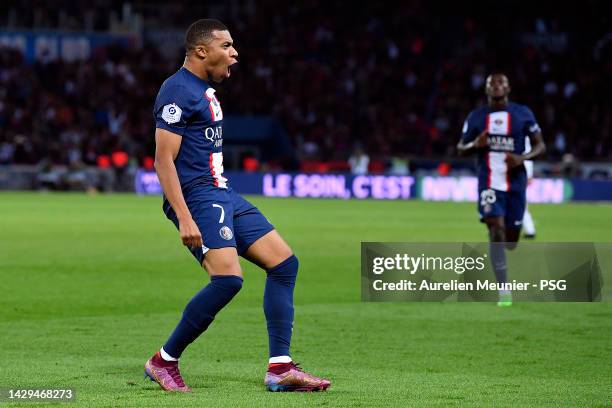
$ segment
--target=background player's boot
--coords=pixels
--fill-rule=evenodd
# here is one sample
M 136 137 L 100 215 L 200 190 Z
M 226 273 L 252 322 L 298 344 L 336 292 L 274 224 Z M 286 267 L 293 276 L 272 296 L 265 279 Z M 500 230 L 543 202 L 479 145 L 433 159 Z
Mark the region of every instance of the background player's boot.
M 285 392 L 300 391 L 304 392 L 313 391 L 324 391 L 332 384 L 329 380 L 316 377 L 303 371 L 298 364 L 291 363 L 275 364 L 270 365 L 266 374 L 264 383 L 269 391 L 275 391 Z
M 505 307 L 512 306 L 512 293 L 509 291 L 499 291 L 499 300 L 497 304 L 497 306 L 501 307 Z
M 178 361 L 173 362 L 165 361 L 161 356 L 159 350 L 155 355 L 148 360 L 145 365 L 145 378 L 149 378 L 150 380 L 158 383 L 162 389 L 166 391 L 185 392 L 192 392 L 191 388 L 185 385 L 180 373 L 178 366 Z

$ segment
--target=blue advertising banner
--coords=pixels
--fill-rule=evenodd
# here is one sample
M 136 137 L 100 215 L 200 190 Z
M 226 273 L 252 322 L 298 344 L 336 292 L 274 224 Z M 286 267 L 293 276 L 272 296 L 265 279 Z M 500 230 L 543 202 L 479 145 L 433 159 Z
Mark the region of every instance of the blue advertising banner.
M 386 175 L 321 174 L 291 173 L 261 173 L 225 172 L 226 177 L 230 180 L 230 186 L 241 194 L 260 195 L 272 197 L 363 199 L 398 200 L 419 199 L 431 201 L 477 202 L 477 178 L 472 176 L 452 177 L 430 176 L 419 177 Z M 600 181 L 576 179 L 541 178 L 532 180 L 527 189 L 528 203 L 563 203 L 571 200 L 584 201 L 612 201 L 612 181 Z M 161 188 L 155 172 L 147 171 L 138 171 L 135 182 L 136 193 L 145 194 L 161 194 Z
M 242 194 L 264 195 L 270 197 L 335 198 L 348 199 L 352 198 L 363 199 L 385 199 L 392 200 L 401 199 L 405 200 L 414 198 L 415 188 L 415 178 L 408 176 L 363 175 L 329 174 L 317 174 L 259 173 L 225 172 L 224 174 L 230 181 L 230 186 Z M 139 171 L 136 176 L 135 191 L 141 194 L 161 194 L 161 188 L 155 172 Z
M 409 176 L 361 175 L 315 174 L 263 174 L 263 181 L 262 192 L 264 196 L 275 197 L 300 197 L 323 198 L 337 198 L 348 199 L 353 198 L 364 199 L 368 198 L 393 200 L 414 198 L 414 189 L 415 179 Z

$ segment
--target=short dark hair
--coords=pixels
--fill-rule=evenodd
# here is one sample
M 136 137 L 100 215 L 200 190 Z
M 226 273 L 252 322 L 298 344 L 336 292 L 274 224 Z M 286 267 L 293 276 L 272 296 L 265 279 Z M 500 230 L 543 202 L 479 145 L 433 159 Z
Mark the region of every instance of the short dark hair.
M 189 27 L 186 33 L 185 44 L 185 48 L 187 52 L 193 51 L 197 45 L 208 42 L 213 39 L 212 32 L 215 31 L 223 31 L 228 29 L 221 21 L 214 19 L 200 19 L 189 26 Z
M 509 78 L 508 76 L 504 71 L 500 70 L 493 70 L 488 76 L 488 77 L 499 76 L 504 76 L 509 82 Z

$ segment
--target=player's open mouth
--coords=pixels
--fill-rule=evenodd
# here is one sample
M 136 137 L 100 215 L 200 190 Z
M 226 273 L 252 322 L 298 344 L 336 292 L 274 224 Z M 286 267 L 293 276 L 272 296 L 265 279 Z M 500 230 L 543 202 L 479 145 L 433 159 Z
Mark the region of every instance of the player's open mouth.
M 227 77 L 228 79 L 231 75 L 231 66 L 237 63 L 235 62 L 227 66 L 226 78 Z

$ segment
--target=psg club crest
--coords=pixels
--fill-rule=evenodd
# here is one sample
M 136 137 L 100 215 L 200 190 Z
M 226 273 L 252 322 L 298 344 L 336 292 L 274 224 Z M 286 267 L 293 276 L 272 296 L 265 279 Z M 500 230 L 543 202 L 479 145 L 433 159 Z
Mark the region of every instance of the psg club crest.
M 233 234 L 230 228 L 226 226 L 223 226 L 220 230 L 220 235 L 223 239 L 227 240 L 231 240 L 233 238 Z

